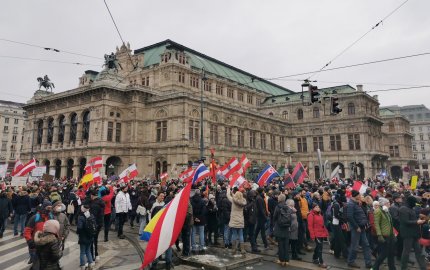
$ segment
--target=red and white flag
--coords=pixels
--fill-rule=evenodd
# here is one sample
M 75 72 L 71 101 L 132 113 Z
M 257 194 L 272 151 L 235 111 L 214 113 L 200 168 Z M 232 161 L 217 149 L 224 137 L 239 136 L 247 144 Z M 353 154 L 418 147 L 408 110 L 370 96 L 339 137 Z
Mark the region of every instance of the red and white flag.
M 163 180 L 167 179 L 168 177 L 168 173 L 166 172 L 161 174 L 160 175 L 160 179 Z
M 187 169 L 179 175 L 179 179 L 184 182 L 192 181 L 191 180 L 192 176 L 194 172 L 193 168 L 191 167 Z
M 241 167 L 236 157 L 232 157 L 229 162 L 226 163 L 220 170 L 222 175 L 223 175 L 227 178 L 235 172 L 239 170 Z
M 14 168 L 11 175 L 13 176 L 17 175 L 15 174 L 20 171 L 23 167 L 24 166 L 20 160 L 16 160 L 14 167 Z
M 237 186 L 235 187 L 240 187 L 246 183 L 247 181 L 240 173 L 236 172 L 232 174 L 229 179 L 230 179 L 230 187 Z
M 103 167 L 103 161 L 101 156 L 96 156 L 89 160 L 88 164 L 87 163 L 87 167 L 89 165 L 90 166 L 94 169 L 99 169 Z
M 142 270 L 162 254 L 175 243 L 182 229 L 187 212 L 189 200 L 190 198 L 191 184 L 187 184 L 174 198 L 170 203 L 160 210 L 160 214 L 153 230 L 151 234 L 147 245 L 143 262 L 140 268 Z M 157 219 L 157 216 L 153 217 Z
M 352 190 L 356 190 L 357 191 L 361 194 L 367 193 L 366 192 L 366 191 L 368 187 L 368 186 L 364 184 L 360 181 L 354 181 L 354 183 L 352 189 Z
M 127 183 L 131 180 L 135 178 L 138 174 L 137 168 L 136 165 L 137 164 L 133 164 L 126 169 L 119 175 L 120 181 L 125 181 L 123 182 Z
M 29 161 L 29 162 L 22 166 L 22 168 L 15 173 L 14 176 L 24 176 L 31 172 L 35 167 L 36 169 L 36 161 L 33 157 L 33 159 Z
M 102 179 L 101 178 L 100 173 L 97 169 L 97 171 L 93 173 L 93 182 L 99 185 L 102 183 Z
M 241 175 L 244 175 L 247 169 L 251 164 L 249 160 L 248 159 L 245 154 L 242 154 L 242 156 L 240 162 L 239 161 L 240 167 L 238 171 Z

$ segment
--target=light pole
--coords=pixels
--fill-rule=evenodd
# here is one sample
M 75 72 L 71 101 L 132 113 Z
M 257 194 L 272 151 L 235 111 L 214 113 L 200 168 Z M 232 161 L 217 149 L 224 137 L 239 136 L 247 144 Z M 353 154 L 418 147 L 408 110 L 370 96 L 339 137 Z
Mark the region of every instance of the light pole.
M 203 163 L 204 161 L 204 146 L 203 127 L 203 97 L 204 85 L 207 80 L 206 75 L 205 77 L 205 72 L 204 68 L 202 68 L 201 87 L 200 106 L 200 158 Z

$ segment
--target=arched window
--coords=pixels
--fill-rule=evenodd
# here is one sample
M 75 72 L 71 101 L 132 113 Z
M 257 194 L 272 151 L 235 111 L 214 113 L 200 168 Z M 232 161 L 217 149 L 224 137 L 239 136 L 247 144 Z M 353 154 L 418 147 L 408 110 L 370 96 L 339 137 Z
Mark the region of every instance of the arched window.
M 53 140 L 54 124 L 54 120 L 53 118 L 49 118 L 48 121 L 47 138 L 47 142 L 48 144 L 52 144 Z
M 63 143 L 64 141 L 65 125 L 66 120 L 64 115 L 62 115 L 59 117 L 58 124 L 59 129 L 58 132 L 58 142 Z
M 43 132 L 43 120 L 39 120 L 37 123 L 37 144 L 42 144 Z
M 354 103 L 349 103 L 348 106 L 348 115 L 354 115 L 355 113 L 355 107 Z
M 389 132 L 395 132 L 395 127 L 393 122 L 390 122 L 388 126 L 389 126 Z
M 288 111 L 283 111 L 282 114 L 282 118 L 284 119 L 288 119 Z
M 88 141 L 89 139 L 90 121 L 90 112 L 88 111 L 86 111 L 83 116 L 83 123 L 82 138 L 84 141 Z
M 319 118 L 320 117 L 320 113 L 319 108 L 315 107 L 313 109 L 313 118 Z
M 77 127 L 77 114 L 75 113 L 73 113 L 71 117 L 70 124 L 70 142 L 76 143 Z
M 298 109 L 297 112 L 297 116 L 298 120 L 302 120 L 303 118 L 303 110 L 302 109 Z

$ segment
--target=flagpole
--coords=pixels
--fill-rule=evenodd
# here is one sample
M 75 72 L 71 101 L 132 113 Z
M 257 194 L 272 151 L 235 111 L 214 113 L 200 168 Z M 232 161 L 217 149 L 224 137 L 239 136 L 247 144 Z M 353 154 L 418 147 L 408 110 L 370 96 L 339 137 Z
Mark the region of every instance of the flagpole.
M 204 150 L 203 123 L 203 96 L 204 84 L 207 80 L 206 76 L 205 75 L 205 71 L 203 67 L 202 70 L 201 87 L 200 106 L 200 158 L 203 163 L 204 161 Z

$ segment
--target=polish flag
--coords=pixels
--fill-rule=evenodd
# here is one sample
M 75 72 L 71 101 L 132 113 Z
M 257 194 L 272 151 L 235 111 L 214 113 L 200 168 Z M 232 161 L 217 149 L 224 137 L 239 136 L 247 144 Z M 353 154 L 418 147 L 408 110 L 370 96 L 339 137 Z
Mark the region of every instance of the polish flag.
M 119 175 L 120 181 L 127 183 L 131 180 L 135 178 L 138 174 L 138 170 L 137 169 L 136 164 L 133 164 L 126 169 Z
M 14 168 L 11 175 L 13 176 L 17 175 L 15 174 L 18 173 L 23 167 L 24 166 L 20 160 L 16 160 L 14 167 Z
M 361 194 L 367 193 L 366 192 L 366 191 L 368 187 L 368 186 L 364 184 L 360 181 L 354 181 L 354 183 L 352 189 L 352 190 L 356 190 L 357 191 Z
M 184 182 L 186 182 L 190 181 L 194 171 L 192 167 L 190 167 L 179 175 L 179 179 Z
M 227 178 L 235 172 L 239 170 L 241 167 L 236 157 L 232 157 L 230 161 L 223 166 L 220 170 L 222 175 L 223 175 Z
M 36 161 L 33 157 L 33 159 L 29 161 L 29 162 L 22 166 L 20 170 L 19 170 L 13 175 L 16 176 L 24 176 L 31 172 L 32 170 L 36 168 Z
M 241 173 L 236 172 L 232 174 L 229 179 L 230 179 L 230 187 L 237 186 L 235 187 L 240 187 L 248 181 L 240 174 Z
M 244 175 L 247 169 L 251 164 L 249 160 L 248 159 L 245 154 L 242 154 L 242 156 L 240 162 L 239 161 L 240 167 L 238 171 L 241 175 Z

